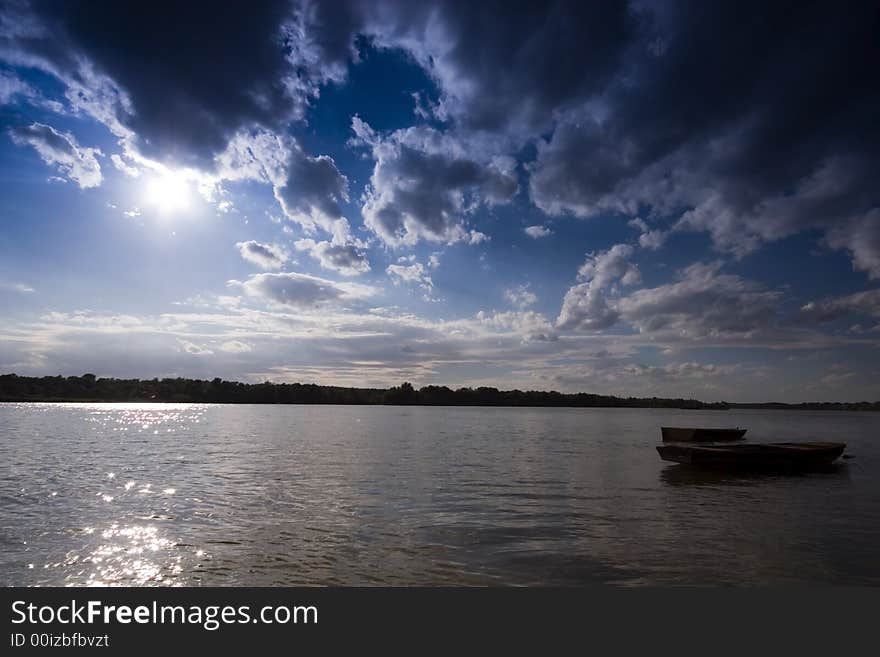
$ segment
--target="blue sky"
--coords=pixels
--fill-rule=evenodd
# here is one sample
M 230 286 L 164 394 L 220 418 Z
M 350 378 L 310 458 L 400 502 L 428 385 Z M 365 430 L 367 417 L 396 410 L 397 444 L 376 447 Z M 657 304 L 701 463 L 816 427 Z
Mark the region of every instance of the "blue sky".
M 449 2 L 260 2 L 222 9 L 114 3 L 84 16 L 75 3 L 5 2 L 0 41 L 0 371 L 32 375 L 93 373 L 121 377 L 182 376 L 371 386 L 444 384 L 757 401 L 880 399 L 880 231 L 878 89 L 871 66 L 877 9 L 866 2 L 843 14 L 832 4 L 805 5 L 793 16 L 762 4 L 582 3 L 466 4 Z

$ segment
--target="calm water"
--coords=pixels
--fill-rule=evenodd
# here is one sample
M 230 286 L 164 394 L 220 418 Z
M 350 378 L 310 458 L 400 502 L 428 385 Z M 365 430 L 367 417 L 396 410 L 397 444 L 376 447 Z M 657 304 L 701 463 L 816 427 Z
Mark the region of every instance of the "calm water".
M 622 585 L 812 583 L 880 584 L 880 415 L 863 413 L 585 409 L 525 409 L 117 404 L 0 404 L 0 583 L 7 585 L 239 585 L 582 584 L 602 582 Z M 845 440 L 856 457 L 832 473 L 791 476 L 698 475 L 682 466 L 663 464 L 655 451 L 661 425 L 748 426 L 753 440 L 817 439 Z

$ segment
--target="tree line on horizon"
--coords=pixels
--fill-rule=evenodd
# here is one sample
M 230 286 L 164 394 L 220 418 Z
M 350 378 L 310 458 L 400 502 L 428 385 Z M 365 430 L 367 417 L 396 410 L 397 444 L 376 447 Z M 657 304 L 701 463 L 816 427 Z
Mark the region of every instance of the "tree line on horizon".
M 408 382 L 387 389 L 343 387 L 296 383 L 265 383 L 249 384 L 217 378 L 210 380 L 179 378 L 129 379 L 99 378 L 94 375 L 29 377 L 8 374 L 0 376 L 0 402 L 33 401 L 180 402 L 215 403 L 396 405 L 459 406 L 604 407 L 699 409 L 770 408 L 845 410 L 880 410 L 880 402 L 783 404 L 779 403 L 747 404 L 720 402 L 703 402 L 695 399 L 644 397 L 623 397 L 585 393 L 562 393 L 554 391 L 500 390 L 492 387 L 462 388 L 454 389 L 444 386 L 429 385 L 418 389 Z

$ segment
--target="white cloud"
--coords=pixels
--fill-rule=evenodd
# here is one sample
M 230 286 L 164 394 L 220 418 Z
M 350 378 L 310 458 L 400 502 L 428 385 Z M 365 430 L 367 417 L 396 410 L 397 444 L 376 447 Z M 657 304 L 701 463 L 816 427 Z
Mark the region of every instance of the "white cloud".
M 617 245 L 611 249 L 590 258 L 579 270 L 579 276 L 584 282 L 574 286 L 566 293 L 557 323 L 557 328 L 579 331 L 592 331 L 606 329 L 620 322 L 646 335 L 673 341 L 735 340 L 740 341 L 767 339 L 778 332 L 780 292 L 763 289 L 758 283 L 734 275 L 721 273 L 722 262 L 695 263 L 678 272 L 676 281 L 655 287 L 639 289 L 625 295 L 621 295 L 617 285 L 634 285 L 640 278 L 638 270 L 627 260 L 634 250 L 629 245 Z M 787 339 L 794 343 L 797 336 L 789 331 L 778 336 L 777 340 Z
M 532 225 L 525 228 L 524 231 L 528 236 L 534 239 L 539 239 L 548 236 L 552 234 L 552 230 L 548 227 L 544 225 Z
M 285 250 L 280 246 L 273 244 L 263 244 L 253 240 L 236 243 L 236 246 L 244 259 L 252 263 L 265 270 L 276 270 L 281 268 L 287 260 L 288 256 Z
M 879 398 L 880 386 L 870 375 L 878 338 L 827 337 L 814 331 L 802 332 L 798 341 L 788 334 L 774 336 L 764 344 L 787 351 L 809 370 L 764 366 L 760 352 L 756 365 L 748 365 L 748 351 L 739 352 L 742 366 L 733 371 L 704 359 L 700 351 L 688 356 L 689 341 L 662 332 L 641 334 L 559 333 L 543 315 L 531 311 L 483 312 L 472 317 L 444 320 L 359 303 L 368 296 L 352 291 L 351 303 L 328 293 L 318 307 L 298 304 L 256 303 L 269 300 L 257 284 L 257 296 L 193 298 L 160 315 L 113 315 L 90 311 L 52 312 L 32 321 L 18 320 L 0 325 L 0 365 L 19 374 L 56 374 L 59 361 L 71 372 L 96 371 L 109 376 L 195 376 L 257 381 L 267 380 L 312 381 L 335 385 L 388 386 L 407 379 L 419 384 L 490 385 L 526 389 L 560 388 L 571 391 L 668 396 L 696 396 L 706 399 L 748 400 L 821 398 L 821 388 L 804 389 L 805 382 L 817 383 L 829 361 L 846 360 L 849 347 L 859 345 L 866 357 L 853 359 L 849 368 L 862 374 L 834 390 L 836 398 Z M 755 345 L 754 339 L 739 343 L 720 340 L 693 340 L 696 345 L 726 344 Z M 675 347 L 676 362 L 665 361 L 669 346 Z M 180 360 L 186 349 L 185 340 L 194 356 Z M 136 354 L 130 350 L 133 339 L 140 346 Z M 248 344 L 250 351 L 226 342 Z M 212 350 L 208 359 L 196 355 Z
M 300 226 L 310 235 L 320 231 L 330 235 L 335 247 L 359 246 L 351 235 L 350 224 L 343 214 L 342 205 L 348 202 L 349 181 L 338 169 L 333 159 L 327 156 L 308 156 L 293 137 L 277 135 L 265 130 L 239 131 L 230 141 L 225 150 L 214 159 L 217 171 L 215 182 L 252 180 L 272 185 L 275 197 L 287 218 Z
M 374 295 L 377 291 L 369 286 L 351 283 L 339 283 L 329 280 L 304 274 L 289 272 L 291 273 L 266 273 L 253 275 L 244 282 L 230 281 L 231 285 L 240 287 L 251 297 L 282 306 L 305 309 L 331 304 L 358 300 Z
M 413 264 L 408 265 L 394 264 L 390 265 L 386 268 L 386 272 L 392 279 L 395 285 L 402 283 L 416 284 L 429 296 L 433 290 L 433 281 L 423 265 L 417 262 L 413 262 Z
M 570 288 L 564 298 L 562 308 L 556 323 L 559 329 L 599 330 L 608 328 L 616 323 L 619 317 L 619 312 L 607 299 L 609 289 L 618 283 L 629 286 L 639 282 L 640 276 L 637 266 L 628 261 L 634 251 L 633 247 L 623 244 L 617 244 L 607 251 L 589 257 L 579 269 L 578 278 L 584 282 Z
M 195 356 L 207 356 L 215 354 L 212 350 L 205 346 L 194 343 L 187 340 L 179 340 L 180 350 Z
M 875 208 L 864 215 L 834 225 L 828 232 L 826 236 L 826 241 L 832 248 L 848 250 L 851 254 L 854 268 L 867 272 L 870 279 L 880 279 L 880 208 Z
M 668 236 L 668 232 L 660 230 L 652 230 L 642 218 L 636 218 L 627 223 L 641 232 L 639 239 L 639 245 L 643 248 L 651 250 L 657 250 L 664 244 Z
M 327 156 L 309 156 L 297 147 L 291 147 L 284 183 L 275 187 L 275 195 L 287 216 L 309 230 L 319 227 L 325 231 L 335 235 L 348 232 L 348 224 L 342 214 L 341 204 L 348 201 L 348 180 L 337 168 L 333 159 Z
M 24 283 L 16 282 L 8 282 L 0 281 L 0 290 L 6 290 L 23 294 L 30 294 L 35 292 L 34 288 Z
M 490 237 L 484 233 L 474 230 L 470 230 L 467 234 L 462 237 L 462 241 L 470 245 L 478 245 L 482 243 L 490 241 Z
M 538 299 L 536 295 L 528 289 L 528 285 L 520 285 L 516 287 L 508 289 L 504 291 L 504 298 L 517 308 L 523 309 L 536 303 Z
M 334 241 L 316 241 L 309 238 L 296 241 L 294 245 L 297 250 L 307 252 L 320 263 L 323 268 L 341 273 L 346 276 L 356 276 L 368 272 L 371 268 L 364 250 L 365 246 L 361 242 L 352 239 L 349 243 L 338 243 Z
M 101 168 L 96 156 L 101 155 L 100 149 L 80 146 L 72 134 L 60 132 L 45 124 L 35 122 L 28 126 L 14 126 L 9 129 L 10 136 L 17 145 L 31 145 L 47 165 L 55 165 L 59 172 L 75 182 L 83 189 L 100 186 L 102 179 Z
M 745 337 L 771 327 L 776 319 L 781 296 L 780 292 L 763 290 L 759 284 L 734 275 L 720 273 L 721 262 L 692 264 L 679 272 L 678 281 L 653 288 L 644 288 L 620 299 L 615 308 L 622 318 L 643 333 L 663 334 L 696 341 L 708 337 L 736 336 Z
M 7 71 L 0 70 L 0 105 L 12 104 L 18 101 L 24 101 L 34 106 L 46 108 L 57 113 L 63 112 L 64 108 L 61 103 L 46 98 L 37 90 L 29 84 Z
M 874 289 L 834 298 L 829 298 L 818 301 L 809 302 L 800 309 L 799 319 L 819 323 L 829 322 L 844 317 L 853 315 L 880 318 L 880 289 Z
M 127 164 L 121 155 L 113 153 L 110 157 L 111 161 L 116 169 L 131 177 L 140 177 L 141 171 L 138 167 Z
M 487 313 L 481 310 L 476 317 L 479 322 L 496 330 L 511 331 L 518 335 L 525 341 L 556 341 L 558 337 L 551 323 L 541 314 L 533 311 L 501 312 Z
M 228 353 L 238 354 L 247 353 L 253 351 L 253 346 L 247 343 L 242 342 L 238 340 L 229 340 L 221 343 L 218 347 L 219 350 Z
M 362 211 L 366 225 L 387 244 L 394 246 L 414 244 L 422 239 L 435 242 L 479 244 L 489 238 L 483 233 L 465 227 L 465 218 L 478 207 L 510 202 L 517 190 L 514 159 L 505 157 L 495 157 L 485 161 L 477 161 L 453 138 L 427 126 L 417 126 L 381 135 L 355 115 L 352 121 L 352 128 L 355 134 L 352 144 L 369 148 L 375 161 L 370 183 L 365 191 Z

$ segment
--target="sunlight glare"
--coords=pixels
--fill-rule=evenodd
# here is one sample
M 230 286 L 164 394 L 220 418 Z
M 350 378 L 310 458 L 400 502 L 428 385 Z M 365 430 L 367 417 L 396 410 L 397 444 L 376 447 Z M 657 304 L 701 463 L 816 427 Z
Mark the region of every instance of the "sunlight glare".
M 162 213 L 170 213 L 185 210 L 189 205 L 191 193 L 187 179 L 179 172 L 169 170 L 154 177 L 148 181 L 146 191 L 146 199 L 149 204 L 155 207 Z

